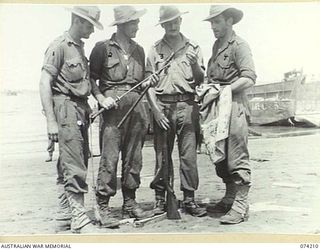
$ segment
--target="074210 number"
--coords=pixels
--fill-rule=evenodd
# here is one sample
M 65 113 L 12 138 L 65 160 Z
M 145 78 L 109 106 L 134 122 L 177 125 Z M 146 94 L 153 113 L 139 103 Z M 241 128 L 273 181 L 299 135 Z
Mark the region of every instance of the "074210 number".
M 303 243 L 305 244 L 300 244 L 300 248 L 303 249 L 317 249 L 318 248 L 318 244 L 307 244 Z

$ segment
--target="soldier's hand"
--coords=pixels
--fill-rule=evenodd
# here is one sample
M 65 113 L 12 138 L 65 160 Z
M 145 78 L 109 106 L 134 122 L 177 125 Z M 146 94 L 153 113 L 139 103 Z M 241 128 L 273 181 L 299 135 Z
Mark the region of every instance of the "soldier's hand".
M 104 98 L 102 102 L 99 103 L 101 106 L 107 110 L 109 110 L 113 108 L 117 108 L 118 106 L 117 102 L 111 97 L 108 97 Z
M 150 84 L 152 87 L 158 84 L 158 83 L 160 79 L 159 75 L 155 73 L 153 75 L 152 73 L 150 80 Z
M 197 59 L 198 57 L 195 51 L 191 50 L 188 50 L 186 54 L 186 56 L 190 63 L 192 65 L 197 63 Z
M 155 73 L 151 75 L 149 80 L 145 82 L 140 86 L 143 88 L 145 88 L 150 86 L 153 87 L 158 84 L 159 80 L 160 80 L 159 76 Z
M 167 117 L 161 112 L 155 112 L 154 115 L 154 119 L 155 119 L 157 123 L 162 129 L 167 130 L 170 128 L 170 123 Z
M 47 129 L 48 137 L 51 141 L 56 142 L 58 142 L 58 125 L 56 121 L 48 121 L 47 124 Z

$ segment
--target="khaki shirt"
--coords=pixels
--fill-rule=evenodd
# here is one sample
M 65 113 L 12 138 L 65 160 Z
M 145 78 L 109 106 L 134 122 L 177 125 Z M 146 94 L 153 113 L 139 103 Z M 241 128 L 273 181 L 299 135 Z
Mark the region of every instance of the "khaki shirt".
M 255 84 L 257 76 L 256 76 L 254 64 L 251 51 L 248 43 L 238 36 L 233 32 L 232 36 L 229 41 L 220 48 L 218 48 L 218 39 L 214 44 L 212 52 L 212 56 L 208 62 L 207 75 L 209 84 L 214 82 L 231 84 L 237 80 L 241 77 L 251 78 Z M 240 103 L 245 109 L 247 115 L 250 115 L 250 109 L 248 100 L 246 94 L 245 90 L 232 94 L 232 100 L 235 102 Z
M 250 48 L 246 41 L 245 41 L 234 33 L 233 34 L 229 41 L 223 46 L 218 50 L 218 39 L 214 44 L 212 52 L 212 56 L 209 61 L 208 64 L 207 74 L 209 82 L 211 81 L 226 82 L 232 83 L 241 77 L 251 78 L 255 82 L 257 77 L 255 73 L 255 69 Z
M 199 46 L 194 42 L 188 39 L 181 34 L 180 34 L 183 40 L 182 47 L 177 50 L 171 65 L 168 69 L 163 71 L 159 74 L 160 80 L 155 89 L 157 95 L 167 94 L 171 95 L 176 94 L 188 94 L 186 93 L 195 94 L 195 83 L 193 75 L 191 66 L 186 56 L 187 51 L 191 50 L 195 51 L 198 57 L 198 62 L 201 67 L 204 68 L 203 63 L 203 57 Z M 169 45 L 164 36 L 163 38 L 155 43 L 152 47 L 147 58 L 146 71 L 147 74 L 151 74 L 161 68 L 166 60 L 174 51 Z
M 111 39 L 99 42 L 95 46 L 92 51 L 90 57 L 90 77 L 95 80 L 99 80 L 99 89 L 95 86 L 93 86 L 93 94 L 101 93 L 115 85 L 121 85 L 125 84 L 134 85 L 143 80 L 145 76 L 145 56 L 144 49 L 134 41 L 130 40 L 129 52 L 126 54 L 121 48 L 115 39 L 115 34 L 113 34 Z
M 83 47 L 85 43 L 81 42 L 80 44 L 74 41 L 68 32 L 66 32 L 51 43 L 46 51 L 43 65 L 42 70 L 45 70 L 54 77 L 52 88 L 53 94 L 63 94 L 72 96 L 76 96 L 82 98 L 89 96 L 91 91 L 91 86 L 89 78 L 89 72 L 88 61 L 85 56 Z

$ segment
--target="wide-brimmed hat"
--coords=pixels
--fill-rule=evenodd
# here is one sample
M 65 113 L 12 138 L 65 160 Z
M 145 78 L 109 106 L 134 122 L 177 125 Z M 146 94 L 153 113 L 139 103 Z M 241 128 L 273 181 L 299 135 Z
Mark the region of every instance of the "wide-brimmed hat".
M 226 5 L 212 5 L 210 9 L 209 16 L 202 21 L 209 21 L 213 18 L 221 14 L 226 11 L 227 11 L 232 15 L 233 19 L 233 24 L 235 24 L 239 22 L 242 18 L 243 16 L 243 12 L 240 10 L 230 6 Z
M 178 8 L 175 6 L 171 6 L 172 5 L 168 6 L 161 6 L 159 10 L 159 22 L 157 25 L 165 23 L 173 20 L 179 17 L 184 14 L 188 13 L 188 11 L 184 12 L 180 12 Z
M 75 6 L 72 8 L 67 8 L 67 9 L 76 15 L 87 20 L 88 21 L 96 27 L 101 30 L 103 29 L 103 25 L 99 22 L 100 14 L 100 10 L 98 7 L 94 6 Z
M 142 16 L 146 13 L 146 9 L 138 10 L 131 6 L 127 6 L 123 5 L 122 6 L 118 6 L 114 8 L 114 22 L 113 22 L 109 25 L 112 26 L 128 22 L 139 19 Z

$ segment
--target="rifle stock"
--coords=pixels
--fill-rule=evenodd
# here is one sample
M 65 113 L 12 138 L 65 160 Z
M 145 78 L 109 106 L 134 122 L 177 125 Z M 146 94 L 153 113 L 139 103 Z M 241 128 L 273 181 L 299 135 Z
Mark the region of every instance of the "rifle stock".
M 163 159 L 162 163 L 163 171 L 163 178 L 165 183 L 167 194 L 166 200 L 167 210 L 167 218 L 170 219 L 181 219 L 180 212 L 179 214 L 178 207 L 178 202 L 174 193 L 173 186 L 173 167 L 171 161 L 169 160 L 168 143 L 168 138 L 167 131 L 164 131 L 163 136 L 162 150 L 163 154 L 162 155 Z

